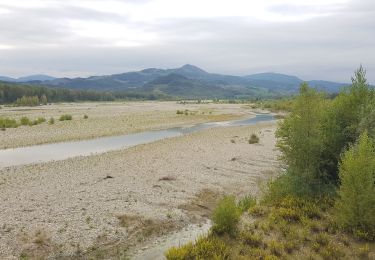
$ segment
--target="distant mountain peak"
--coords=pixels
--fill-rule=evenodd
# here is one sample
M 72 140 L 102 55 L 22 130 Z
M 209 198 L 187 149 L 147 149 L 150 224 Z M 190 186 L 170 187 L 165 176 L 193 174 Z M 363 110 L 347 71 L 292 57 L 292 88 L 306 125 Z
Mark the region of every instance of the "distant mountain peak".
M 199 73 L 203 74 L 202 73 L 206 74 L 207 72 L 200 68 L 196 66 L 190 64 L 187 64 L 183 65 L 180 69 L 181 71 L 181 69 L 185 71 L 187 71 L 193 73 Z
M 157 73 L 163 71 L 162 69 L 154 68 L 146 68 L 148 69 L 144 69 L 139 72 L 146 73 Z

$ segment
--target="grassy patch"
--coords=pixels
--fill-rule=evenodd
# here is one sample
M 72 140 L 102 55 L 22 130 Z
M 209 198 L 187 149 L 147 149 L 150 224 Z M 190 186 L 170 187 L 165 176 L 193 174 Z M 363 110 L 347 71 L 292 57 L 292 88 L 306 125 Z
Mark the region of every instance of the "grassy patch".
M 370 259 L 375 256 L 375 243 L 364 242 L 349 233 L 344 232 L 332 226 L 331 218 L 333 205 L 331 198 L 322 197 L 318 199 L 301 198 L 293 196 L 286 196 L 273 203 L 269 201 L 262 201 L 250 207 L 244 211 L 244 217 L 237 218 L 233 197 L 225 197 L 218 205 L 215 212 L 220 212 L 218 219 L 220 219 L 219 230 L 224 232 L 217 232 L 217 223 L 214 218 L 213 232 L 195 242 L 181 247 L 173 248 L 166 252 L 167 259 L 344 259 Z M 194 253 L 203 248 L 213 254 L 201 255 Z M 237 211 L 242 203 L 246 205 L 252 204 L 246 199 L 241 203 L 237 203 Z M 203 247 L 203 241 L 215 241 L 215 243 L 210 242 L 210 247 Z M 235 230 L 238 232 L 227 232 L 227 230 Z
M 251 196 L 252 195 L 247 195 L 239 200 L 238 204 L 238 208 L 243 212 L 244 212 L 255 206 L 257 202 L 255 197 Z

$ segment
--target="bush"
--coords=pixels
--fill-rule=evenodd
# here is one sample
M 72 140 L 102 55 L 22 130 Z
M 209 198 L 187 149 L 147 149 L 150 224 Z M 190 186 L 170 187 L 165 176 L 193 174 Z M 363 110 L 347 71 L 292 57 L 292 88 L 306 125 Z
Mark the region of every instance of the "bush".
M 15 121 L 17 120 L 6 118 L 0 118 L 0 128 L 4 129 L 9 128 L 17 128 L 19 126 L 17 122 Z
M 250 195 L 243 197 L 238 203 L 238 208 L 243 212 L 247 211 L 250 208 L 255 206 L 256 204 L 256 198 Z
M 65 115 L 61 115 L 59 119 L 59 121 L 72 120 L 72 116 L 68 114 L 63 114 Z
M 249 144 L 252 144 L 259 143 L 259 138 L 256 134 L 252 134 L 250 137 L 250 139 L 248 141 Z
M 176 114 L 184 114 L 184 111 L 178 110 L 177 110 Z
M 340 226 L 360 236 L 371 240 L 375 239 L 375 181 L 375 142 L 365 133 L 361 135 L 357 145 L 352 146 L 343 154 L 339 169 L 339 173 L 341 184 L 338 192 L 339 198 L 335 206 L 335 218 Z
M 22 117 L 20 120 L 20 124 L 23 125 L 30 125 L 31 123 L 30 119 L 27 117 Z
M 38 117 L 37 122 L 39 124 L 44 123 L 42 122 L 46 122 L 46 119 L 42 117 Z
M 86 113 L 83 118 L 86 119 L 88 119 L 88 115 Z
M 237 229 L 237 224 L 239 221 L 241 213 L 240 209 L 237 207 L 234 196 L 226 196 L 219 202 L 217 206 L 214 210 L 212 218 L 213 224 L 213 231 L 218 234 L 223 234 L 225 233 L 233 236 Z
M 51 117 L 48 122 L 50 125 L 54 124 L 55 123 L 55 119 L 52 117 Z

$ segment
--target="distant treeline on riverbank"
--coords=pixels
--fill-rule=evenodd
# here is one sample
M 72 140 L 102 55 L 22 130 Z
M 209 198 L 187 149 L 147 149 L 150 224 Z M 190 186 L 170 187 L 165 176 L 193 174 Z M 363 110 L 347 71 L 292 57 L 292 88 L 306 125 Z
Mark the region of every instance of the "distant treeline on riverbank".
M 134 100 L 170 100 L 174 98 L 172 97 L 162 95 L 148 94 L 147 93 L 143 94 L 127 92 L 103 92 L 88 90 L 79 90 L 63 88 L 58 88 L 25 84 L 5 82 L 0 82 L 0 104 L 29 105 L 40 102 L 40 104 L 55 102 L 64 102 L 87 101 L 113 101 L 117 99 Z M 29 101 L 33 101 L 29 104 L 26 101 Z

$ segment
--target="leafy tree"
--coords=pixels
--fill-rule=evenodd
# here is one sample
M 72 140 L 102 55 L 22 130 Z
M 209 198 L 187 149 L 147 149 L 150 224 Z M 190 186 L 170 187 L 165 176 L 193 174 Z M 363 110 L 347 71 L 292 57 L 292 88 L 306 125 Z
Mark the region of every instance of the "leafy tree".
M 40 105 L 40 102 L 38 96 L 23 96 L 22 98 L 18 98 L 16 101 L 16 104 L 19 106 L 36 106 Z
M 46 96 L 47 95 L 43 94 L 40 99 L 41 104 L 46 105 L 47 105 L 48 101 Z
M 292 112 L 280 125 L 276 133 L 278 140 L 277 146 L 282 152 L 282 158 L 288 166 L 288 174 L 293 176 L 296 183 L 295 187 L 301 191 L 309 193 L 319 188 L 322 179 L 322 175 L 319 167 L 322 147 L 322 139 L 321 122 L 324 103 L 324 98 L 322 94 L 313 89 L 308 87 L 307 83 L 303 83 L 300 88 L 300 94 L 296 98 Z
M 373 131 L 372 126 L 374 126 L 373 117 L 372 113 L 374 113 L 374 90 L 369 87 L 365 78 L 366 73 L 361 65 L 352 79 L 352 85 L 337 96 L 326 110 L 322 125 L 324 134 L 323 138 L 324 142 L 322 154 L 320 170 L 326 174 L 333 182 L 338 182 L 338 164 L 341 154 L 348 146 L 356 141 L 363 130 L 367 129 L 371 132 Z
M 336 204 L 336 218 L 339 224 L 343 227 L 352 230 L 358 235 L 371 239 L 375 239 L 375 144 L 374 140 L 370 138 L 366 132 L 361 135 L 357 144 L 352 146 L 343 154 L 339 169 L 339 174 L 341 185 L 338 192 L 339 198 Z

